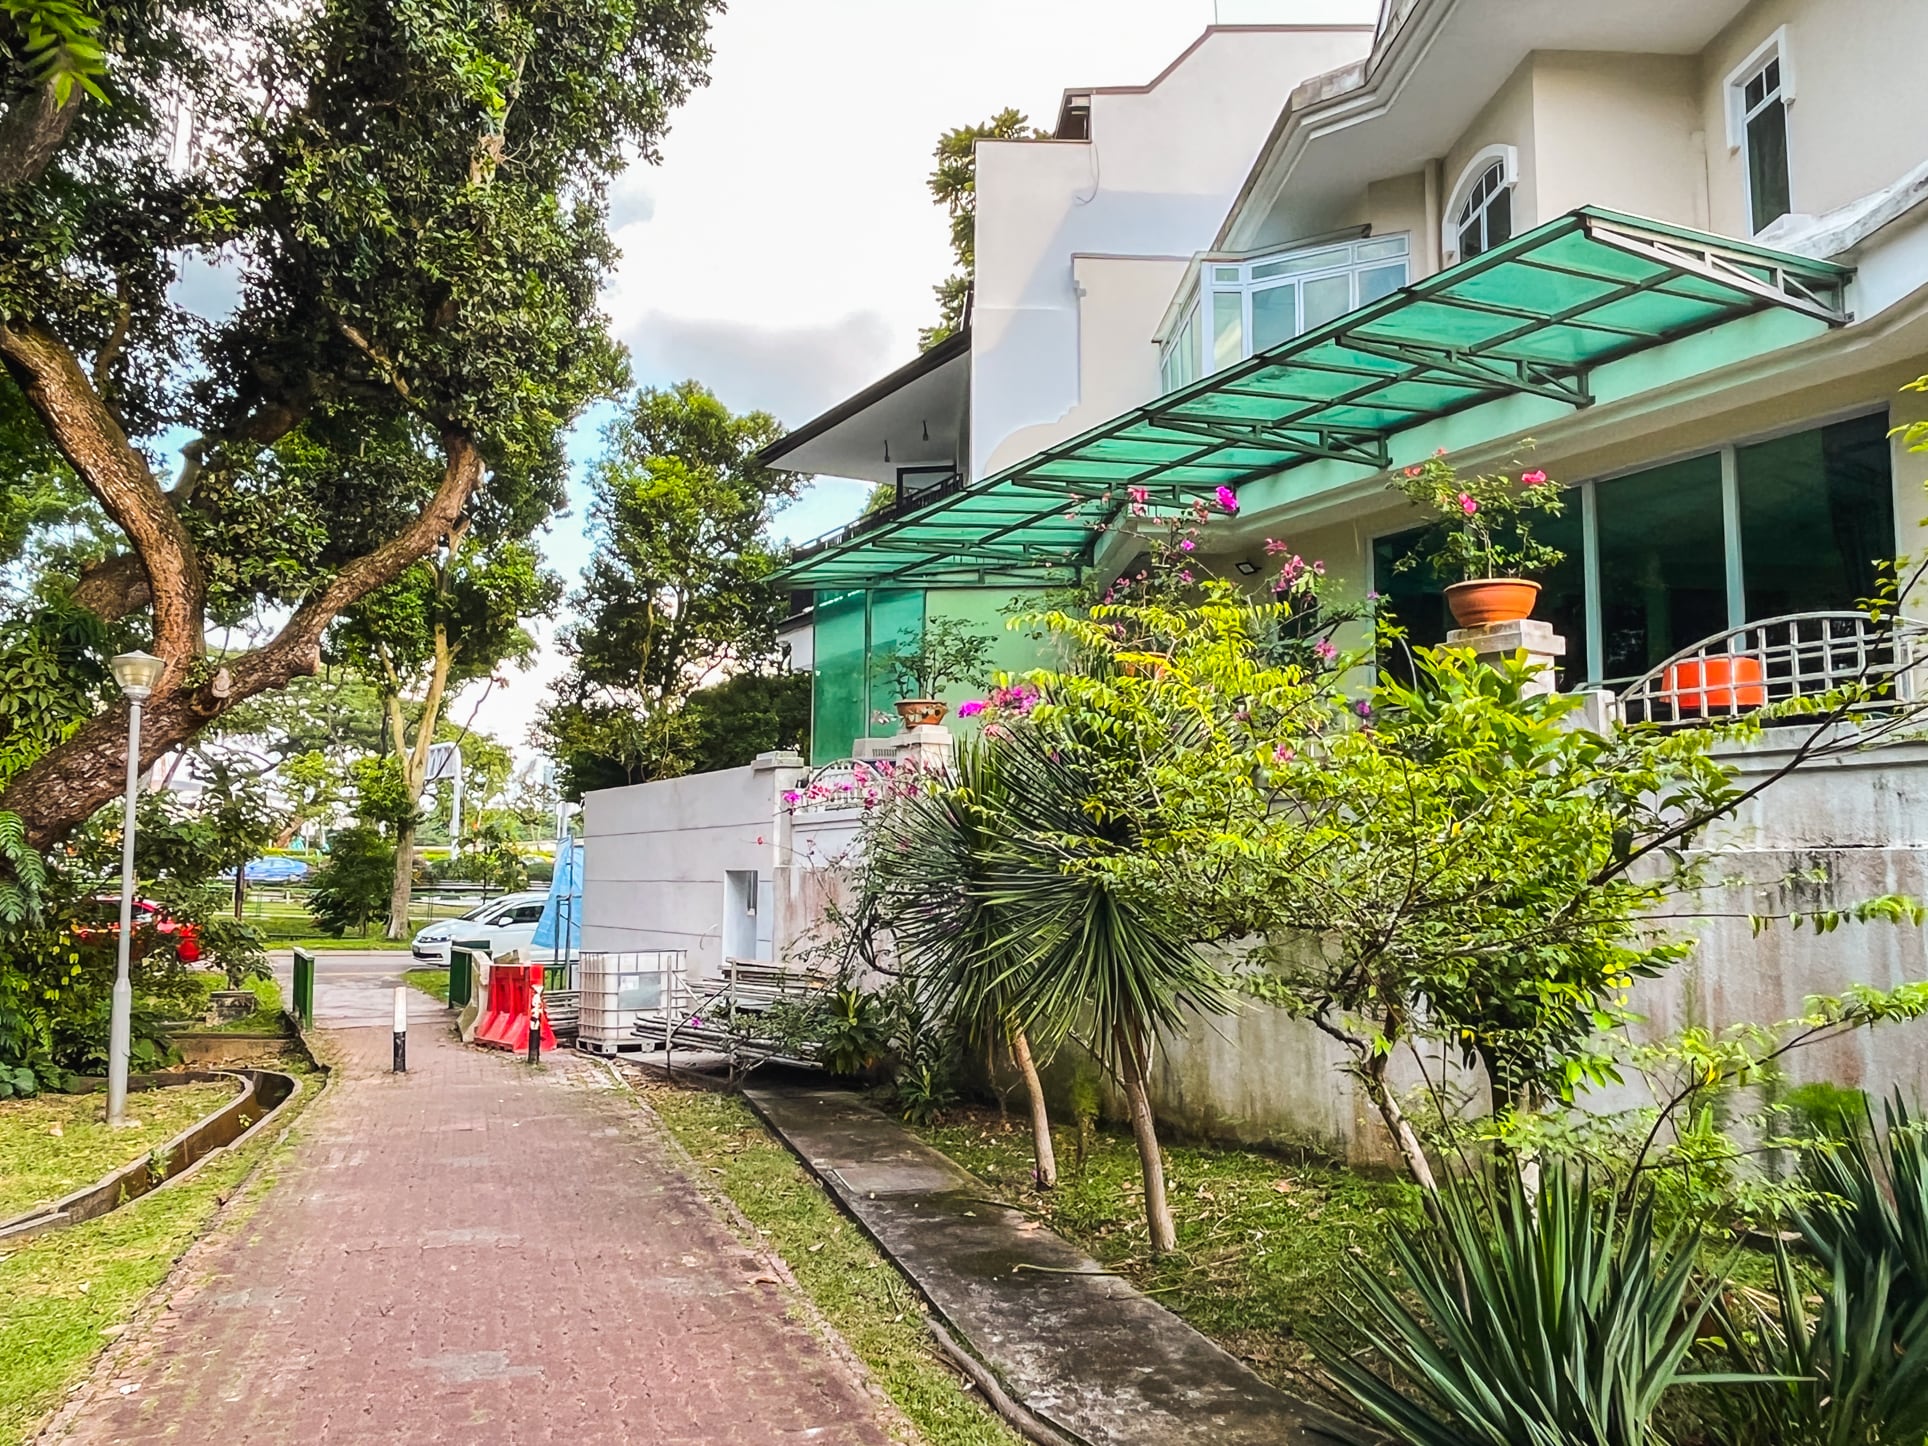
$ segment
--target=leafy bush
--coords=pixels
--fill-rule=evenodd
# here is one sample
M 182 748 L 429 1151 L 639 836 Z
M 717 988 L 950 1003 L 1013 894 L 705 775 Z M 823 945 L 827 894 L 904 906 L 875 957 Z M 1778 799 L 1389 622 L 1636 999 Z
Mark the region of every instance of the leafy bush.
M 1399 1279 L 1354 1266 L 1343 1317 L 1356 1322 L 1357 1342 L 1315 1336 L 1314 1344 L 1329 1371 L 1372 1419 L 1411 1446 L 1652 1446 L 1649 1424 L 1665 1391 L 1688 1378 L 1680 1371 L 1713 1300 L 1710 1290 L 1694 1288 L 1697 1238 L 1685 1230 L 1659 1238 L 1650 1194 L 1621 1218 L 1595 1193 L 1590 1176 L 1557 1167 L 1547 1173 L 1537 1199 L 1531 1199 L 1511 1169 L 1498 1184 L 1445 1180 L 1427 1205 L 1428 1221 L 1416 1229 L 1390 1226 L 1388 1245 Z M 1356 1344 L 1367 1346 L 1387 1364 L 1376 1370 L 1353 1352 Z
M 844 988 L 836 991 L 822 1019 L 818 1053 L 824 1068 L 833 1075 L 844 1077 L 866 1077 L 873 1071 L 886 1054 L 890 1041 L 884 1018 L 876 996 L 853 988 Z
M 339 938 L 352 927 L 365 934 L 371 920 L 385 916 L 393 883 L 395 847 L 374 827 L 363 823 L 334 833 L 326 861 L 315 873 L 307 905 L 319 928 Z

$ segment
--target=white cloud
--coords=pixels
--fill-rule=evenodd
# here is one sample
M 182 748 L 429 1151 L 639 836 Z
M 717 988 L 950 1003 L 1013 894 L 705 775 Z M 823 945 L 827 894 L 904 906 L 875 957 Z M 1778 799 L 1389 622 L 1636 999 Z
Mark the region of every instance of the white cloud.
M 690 377 L 699 380 L 735 411 L 764 409 L 795 426 L 866 386 L 890 368 L 894 345 L 891 327 L 878 312 L 864 310 L 828 324 L 772 328 L 742 319 L 692 318 L 652 311 L 621 333 L 630 348 L 635 376 L 644 385 L 667 385 Z

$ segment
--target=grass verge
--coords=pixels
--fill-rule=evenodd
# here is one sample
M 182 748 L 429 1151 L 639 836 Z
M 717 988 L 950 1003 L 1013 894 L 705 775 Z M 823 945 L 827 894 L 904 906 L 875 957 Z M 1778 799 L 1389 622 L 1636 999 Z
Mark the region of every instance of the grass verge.
M 0 1102 L 0 1218 L 8 1218 L 42 1202 L 51 1202 L 151 1152 L 237 1095 L 235 1086 L 228 1083 L 204 1083 L 129 1092 L 127 1126 L 111 1130 L 104 1121 L 106 1094 L 52 1095 Z
M 918 1134 L 990 1184 L 998 1195 L 1024 1207 L 1283 1389 L 1330 1394 L 1331 1386 L 1317 1369 L 1301 1331 L 1332 1311 L 1332 1294 L 1348 1264 L 1380 1259 L 1380 1224 L 1388 1213 L 1417 1220 L 1419 1192 L 1401 1181 L 1371 1179 L 1313 1158 L 1288 1159 L 1269 1152 L 1187 1144 L 1165 1145 L 1168 1191 L 1177 1224 L 1179 1250 L 1155 1262 L 1149 1253 L 1137 1154 L 1128 1134 L 1093 1130 L 1081 1164 L 1072 1130 L 1055 1132 L 1061 1183 L 1049 1193 L 1034 1189 L 1029 1123 L 988 1109 L 961 1109 Z
M 770 1136 L 740 1098 L 707 1090 L 682 1087 L 633 1071 L 624 1074 L 684 1147 L 786 1263 L 799 1284 L 869 1370 L 873 1378 L 931 1446 L 1015 1446 L 1021 1439 L 975 1397 L 943 1362 L 924 1324 L 924 1305 L 910 1285 L 841 1212 L 785 1146 Z
M 117 1334 L 254 1168 L 266 1162 L 267 1172 L 249 1197 L 257 1201 L 273 1177 L 276 1143 L 296 1113 L 311 1103 L 322 1076 L 304 1075 L 302 1093 L 282 1108 L 263 1132 L 240 1147 L 209 1159 L 190 1177 L 153 1192 L 101 1218 L 11 1244 L 0 1241 L 0 1362 L 0 1446 L 14 1446 L 27 1439 Z
M 433 997 L 446 1006 L 449 998 L 448 970 L 444 969 L 430 968 L 404 970 L 402 977 L 407 985 Z
M 253 993 L 257 1001 L 256 1009 L 251 1015 L 219 1025 L 207 1026 L 199 1032 L 249 1034 L 280 1034 L 285 1032 L 282 996 L 278 982 L 271 977 L 247 980 L 243 987 Z M 210 991 L 225 988 L 225 977 L 218 974 L 202 974 L 197 976 Z

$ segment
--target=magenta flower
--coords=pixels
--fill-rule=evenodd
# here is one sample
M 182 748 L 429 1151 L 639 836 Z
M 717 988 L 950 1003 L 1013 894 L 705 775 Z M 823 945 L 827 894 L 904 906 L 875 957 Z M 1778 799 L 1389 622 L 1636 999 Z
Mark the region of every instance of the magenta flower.
M 1281 540 L 1269 537 L 1265 542 L 1265 551 L 1268 556 L 1289 551 L 1289 544 Z
M 1193 573 L 1188 570 L 1183 570 L 1177 575 L 1180 581 L 1188 584 L 1194 581 Z
M 1181 539 L 1178 545 L 1181 550 L 1187 552 L 1193 551 L 1196 545 L 1194 539 L 1188 538 Z
M 1142 486 L 1129 486 L 1128 495 L 1131 502 L 1142 504 L 1148 503 L 1149 498 L 1149 490 Z
M 1361 719 L 1370 719 L 1373 712 L 1372 704 L 1365 700 L 1361 700 L 1355 704 L 1354 710 Z
M 1479 504 L 1469 493 L 1461 492 L 1458 498 L 1459 505 L 1463 513 L 1468 516 L 1475 515 L 1479 510 Z
M 1222 485 L 1216 488 L 1216 499 L 1220 507 L 1228 513 L 1237 513 L 1239 505 L 1235 493 L 1228 487 Z
M 961 703 L 956 711 L 960 718 L 974 717 L 982 713 L 985 709 L 986 705 L 983 700 L 972 699 Z
M 1337 648 L 1329 639 L 1321 638 L 1314 645 L 1314 651 L 1321 661 L 1329 663 L 1337 656 Z
M 1547 474 L 1542 470 L 1534 469 L 1523 474 L 1521 480 L 1526 487 L 1536 487 L 1544 484 L 1547 480 Z
M 794 807 L 801 801 L 802 795 L 798 790 L 785 790 L 781 796 L 783 804 Z
M 1274 761 L 1282 764 L 1292 762 L 1296 756 L 1295 751 L 1291 747 L 1281 744 L 1274 749 Z

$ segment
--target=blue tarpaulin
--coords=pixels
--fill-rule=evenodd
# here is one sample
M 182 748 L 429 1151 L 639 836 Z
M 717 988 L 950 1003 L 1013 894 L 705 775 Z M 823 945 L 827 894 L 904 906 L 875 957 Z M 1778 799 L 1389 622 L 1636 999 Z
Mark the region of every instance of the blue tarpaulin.
M 280 856 L 269 856 L 250 861 L 246 866 L 246 878 L 250 883 L 271 882 L 280 882 L 304 878 L 310 871 L 310 865 L 302 860 Z
M 579 842 L 558 852 L 553 879 L 531 944 L 532 948 L 558 950 L 568 953 L 580 952 L 581 933 L 583 845 Z

